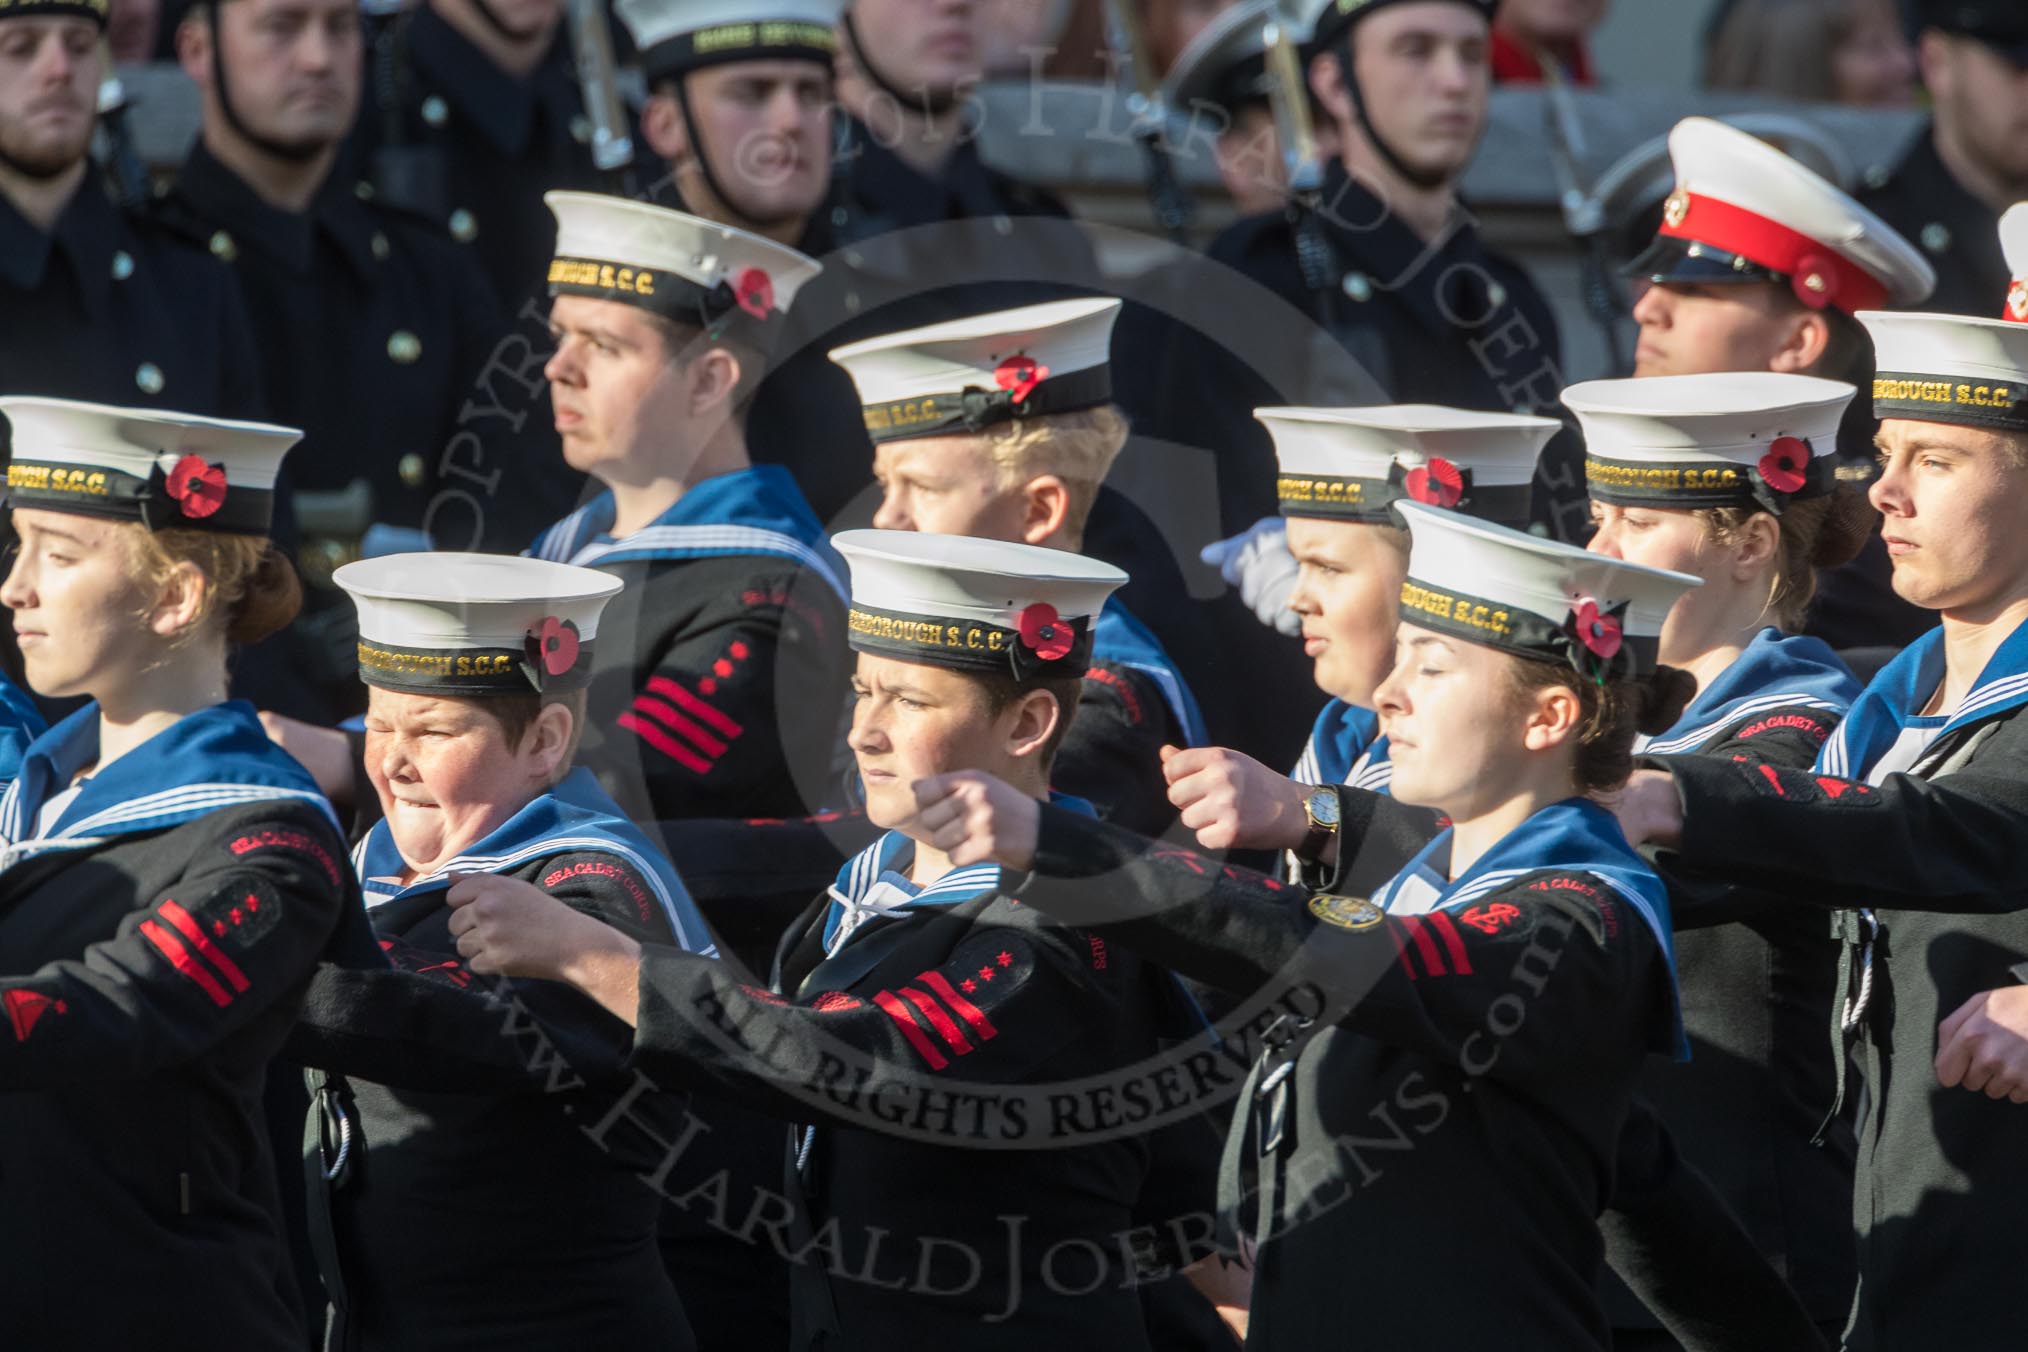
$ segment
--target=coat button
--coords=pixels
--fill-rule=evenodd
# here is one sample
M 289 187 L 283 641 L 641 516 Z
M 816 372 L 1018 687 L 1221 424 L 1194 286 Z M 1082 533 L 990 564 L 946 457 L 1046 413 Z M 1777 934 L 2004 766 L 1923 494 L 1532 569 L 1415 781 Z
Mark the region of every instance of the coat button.
M 135 270 L 134 260 L 128 252 L 121 250 L 115 253 L 111 261 L 111 275 L 114 281 L 124 281 L 131 277 Z
M 448 105 L 441 96 L 432 94 L 423 99 L 420 109 L 422 118 L 429 126 L 439 128 L 445 125 L 448 119 Z
M 1892 177 L 1892 169 L 1888 164 L 1880 163 L 1868 166 L 1863 172 L 1863 182 L 1868 189 L 1877 190 L 1885 187 Z
M 1920 241 L 1923 247 L 1932 254 L 1941 255 L 1948 251 L 1952 244 L 1952 233 L 1943 223 L 1933 222 L 1924 226 L 1920 233 Z
M 378 261 L 384 261 L 390 256 L 390 245 L 386 235 L 382 232 L 376 231 L 371 238 L 370 247 L 373 257 Z
M 1361 272 L 1350 272 L 1345 275 L 1341 283 L 1341 288 L 1347 297 L 1357 303 L 1363 303 L 1371 299 L 1373 292 L 1371 280 Z
M 219 230 L 213 233 L 208 242 L 209 251 L 223 262 L 233 262 L 237 256 L 237 248 L 235 240 L 227 231 Z
M 421 355 L 422 345 L 416 334 L 405 329 L 395 331 L 388 339 L 387 350 L 389 357 L 398 364 L 406 365 L 415 363 Z
M 451 212 L 447 222 L 448 228 L 453 238 L 462 243 L 470 243 L 478 234 L 478 223 L 470 210 L 459 208 Z
M 588 144 L 591 138 L 592 128 L 589 119 L 582 115 L 576 115 L 571 118 L 569 124 L 569 134 L 575 142 L 581 145 Z
M 361 200 L 372 200 L 375 195 L 375 189 L 370 181 L 362 179 L 356 182 L 353 189 L 355 196 Z
M 159 394 L 165 388 L 166 380 L 160 368 L 151 362 L 144 362 L 136 369 L 135 378 L 137 386 L 144 392 L 150 395 Z
M 426 473 L 426 462 L 420 454 L 412 452 L 401 456 L 397 466 L 397 472 L 403 483 L 410 487 L 420 487 L 424 484 Z

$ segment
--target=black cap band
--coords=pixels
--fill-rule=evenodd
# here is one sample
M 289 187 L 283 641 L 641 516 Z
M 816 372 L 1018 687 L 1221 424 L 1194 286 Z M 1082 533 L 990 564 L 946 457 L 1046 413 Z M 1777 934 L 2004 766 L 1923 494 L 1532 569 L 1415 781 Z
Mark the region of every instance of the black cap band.
M 1795 437 L 1798 447 L 1785 453 L 1771 448 L 1762 468 L 1707 460 L 1682 462 L 1624 461 L 1597 455 L 1588 456 L 1585 468 L 1588 495 L 1594 500 L 1618 506 L 1684 510 L 1730 507 L 1764 509 L 1777 516 L 1792 502 L 1827 495 L 1837 488 L 1836 455 L 1815 455 L 1809 441 Z
M 1894 418 L 1967 425 L 2005 432 L 2028 432 L 2028 381 L 1972 381 L 1953 376 L 1883 371 L 1877 374 L 1873 387 L 1874 415 L 1880 419 Z
M 1053 676 L 1082 676 L 1091 664 L 1093 637 L 1088 619 L 1061 619 L 1050 606 L 1032 607 L 1023 616 L 1023 628 L 1012 629 L 978 620 L 939 615 L 889 612 L 854 605 L 849 612 L 849 645 L 855 650 L 907 661 L 992 674 L 1010 674 L 1024 680 Z
M 78 17 L 92 22 L 102 29 L 107 25 L 109 11 L 109 0 L 0 0 L 0 19 L 39 17 Z
M 116 469 L 15 458 L 7 469 L 7 506 L 13 509 L 37 509 L 142 522 L 149 530 L 192 529 L 261 536 L 269 534 L 273 502 L 273 491 L 228 484 L 224 467 L 186 454 L 167 472 L 158 465 L 146 479 Z
M 1102 365 L 1038 380 L 1023 395 L 1018 388 L 987 390 L 975 387 L 959 391 L 924 395 L 909 399 L 864 405 L 861 412 L 867 434 L 874 443 L 960 432 L 977 432 L 992 424 L 1081 410 L 1109 403 L 1113 394 L 1109 366 Z
M 1305 45 L 1305 50 L 1313 54 L 1324 50 L 1355 23 L 1385 8 L 1409 0 L 1329 0 L 1315 20 L 1311 35 Z M 1483 15 L 1491 24 L 1499 0 L 1454 0 Z
M 802 20 L 751 20 L 719 25 L 677 35 L 653 45 L 642 54 L 643 71 L 650 85 L 710 66 L 741 61 L 801 59 L 832 65 L 837 49 L 836 31 L 825 25 Z
M 1386 480 L 1347 476 L 1279 474 L 1276 484 L 1280 515 L 1398 527 L 1403 523 L 1393 509 L 1397 502 L 1413 501 L 1450 509 L 1475 518 L 1504 523 L 1524 523 L 1529 514 L 1531 485 L 1475 486 L 1472 470 L 1438 460 L 1412 471 L 1395 462 Z
M 522 695 L 577 689 L 585 685 L 591 675 L 593 642 L 577 639 L 572 650 L 573 660 L 563 672 L 550 672 L 539 637 L 531 633 L 521 649 L 487 648 L 431 649 L 393 646 L 361 638 L 356 648 L 360 679 L 368 685 L 399 692 L 448 696 Z
M 1596 616 L 1572 612 L 1556 621 L 1519 608 L 1432 586 L 1411 578 L 1403 584 L 1400 603 L 1401 621 L 1531 660 L 1565 663 L 1587 679 L 1638 678 L 1653 674 L 1658 664 L 1659 636 L 1633 637 L 1621 633 L 1624 608 Z M 1610 625 L 1611 642 L 1592 636 L 1588 644 L 1581 627 L 1588 622 Z

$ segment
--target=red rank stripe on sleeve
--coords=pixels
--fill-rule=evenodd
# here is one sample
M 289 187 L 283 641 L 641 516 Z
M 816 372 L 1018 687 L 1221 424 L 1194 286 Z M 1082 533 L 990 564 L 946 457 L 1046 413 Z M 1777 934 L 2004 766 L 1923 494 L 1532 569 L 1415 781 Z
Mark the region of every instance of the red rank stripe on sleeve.
M 929 1040 L 908 1006 L 887 991 L 882 991 L 874 996 L 875 1004 L 895 1022 L 911 1045 L 932 1070 L 942 1070 L 950 1063 Z
M 998 1030 L 984 1012 L 961 994 L 941 972 L 931 970 L 920 973 L 917 979 L 926 990 L 910 985 L 877 994 L 873 1001 L 900 1028 L 905 1038 L 933 1071 L 949 1066 L 951 1058 L 971 1054 L 979 1045 L 997 1036 Z
M 1449 975 L 1471 975 L 1473 970 L 1463 938 L 1448 914 L 1438 911 L 1426 915 L 1406 916 L 1388 922 L 1387 929 L 1396 946 L 1399 962 L 1411 980 Z
M 665 676 L 650 677 L 646 690 L 634 699 L 631 709 L 618 717 L 618 725 L 632 732 L 671 760 L 700 775 L 708 772 L 743 733 L 743 725 L 678 682 Z

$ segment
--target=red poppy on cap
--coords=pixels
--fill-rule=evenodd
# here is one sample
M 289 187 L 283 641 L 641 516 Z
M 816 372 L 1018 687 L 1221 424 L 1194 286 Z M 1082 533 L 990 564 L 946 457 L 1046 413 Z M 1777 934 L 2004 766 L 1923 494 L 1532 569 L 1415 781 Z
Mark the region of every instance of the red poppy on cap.
M 1442 508 L 1453 508 L 1461 501 L 1463 493 L 1463 477 L 1458 468 L 1451 462 L 1441 457 L 1432 457 L 1426 466 L 1408 471 L 1405 477 L 1405 488 L 1413 500 Z
M 1061 620 L 1056 609 L 1048 603 L 1037 602 L 1020 611 L 1018 629 L 1021 642 L 1045 661 L 1056 661 L 1068 655 L 1074 644 L 1074 635 L 1070 626 Z
M 546 616 L 535 636 L 545 674 L 554 677 L 564 675 L 576 665 L 580 651 L 580 641 L 578 629 L 572 621 Z
M 1573 608 L 1573 620 L 1577 637 L 1587 649 L 1602 660 L 1611 661 L 1619 651 L 1622 643 L 1622 626 L 1617 618 L 1601 613 L 1595 601 L 1587 599 L 1580 602 Z
M 1001 361 L 995 369 L 995 378 L 999 388 L 1011 392 L 1014 404 L 1022 404 L 1049 373 L 1049 369 L 1025 354 L 1018 354 Z
M 1757 464 L 1762 479 L 1773 490 L 1783 493 L 1794 493 L 1805 486 L 1812 457 L 1808 443 L 1796 437 L 1786 436 L 1775 440 Z
M 739 274 L 734 283 L 736 301 L 740 308 L 758 320 L 767 320 L 774 307 L 774 291 L 771 279 L 766 271 L 758 267 L 748 267 Z
M 226 472 L 222 466 L 208 463 L 196 454 L 187 454 L 178 459 L 166 479 L 166 490 L 185 517 L 196 519 L 206 518 L 217 512 L 225 501 L 228 489 Z

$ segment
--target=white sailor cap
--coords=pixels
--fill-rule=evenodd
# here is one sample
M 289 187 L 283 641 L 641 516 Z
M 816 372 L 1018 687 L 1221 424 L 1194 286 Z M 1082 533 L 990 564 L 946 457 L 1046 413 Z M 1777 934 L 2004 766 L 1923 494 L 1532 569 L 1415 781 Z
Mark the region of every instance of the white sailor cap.
M 857 651 L 954 669 L 1012 675 L 1021 679 L 1082 675 L 1090 665 L 1094 625 L 1110 594 L 1128 579 L 1122 570 L 1068 551 L 982 539 L 888 530 L 851 530 L 832 538 L 851 570 L 850 645 Z
M 1530 489 L 1539 452 L 1561 426 L 1556 420 L 1533 416 L 1471 411 L 1432 405 L 1388 405 L 1344 408 L 1280 407 L 1256 409 L 1254 416 L 1270 430 L 1278 461 L 1277 493 L 1281 514 L 1376 524 L 1398 524 L 1389 509 L 1399 500 L 1419 501 L 1505 522 L 1523 523 L 1528 516 Z
M 706 66 L 735 61 L 801 59 L 831 63 L 837 49 L 836 31 L 844 0 L 616 0 L 614 11 L 627 28 L 641 57 L 643 71 L 651 85 Z
M 1180 53 L 1163 82 L 1162 97 L 1167 109 L 1187 114 L 1193 105 L 1202 103 L 1231 112 L 1248 103 L 1265 101 L 1269 98 L 1270 81 L 1266 71 L 1264 32 L 1275 12 L 1271 0 L 1244 0 L 1217 13 Z
M 1702 582 L 1695 576 L 1641 566 L 1413 502 L 1400 506 L 1411 534 L 1411 551 L 1399 610 L 1402 621 L 1529 659 L 1566 662 L 1586 677 L 1641 677 L 1655 671 L 1661 627 L 1675 601 Z
M 1858 316 L 1873 339 L 1876 362 L 1872 407 L 1877 418 L 1967 425 L 2008 433 L 2028 432 L 2028 325 L 2001 319 L 1912 312 L 1867 312 Z
M 874 442 L 978 431 L 994 423 L 1068 412 L 1106 404 L 1112 397 L 1109 355 L 1112 330 L 1122 304 L 1116 299 L 1092 298 L 1045 303 L 932 325 L 862 341 L 832 350 L 828 357 L 846 369 L 858 389 L 866 431 Z
M 1657 282 L 1710 283 L 1769 280 L 1787 283 L 1800 301 L 1814 309 L 1832 305 L 1848 314 L 1889 304 L 1905 306 L 1920 303 L 1934 289 L 1935 273 L 1921 252 L 1886 223 L 1823 178 L 1759 138 L 1710 118 L 1692 117 L 1679 122 L 1668 136 L 1676 187 L 1665 204 L 1663 223 L 1655 242 L 1628 270 Z
M 1566 389 L 1563 402 L 1577 417 L 1586 441 L 1586 479 L 1592 498 L 1617 505 L 1689 510 L 1731 506 L 1757 508 L 1779 515 L 1791 501 L 1828 494 L 1835 486 L 1836 438 L 1842 416 L 1858 389 L 1847 383 L 1797 375 L 1759 371 L 1591 381 Z
M 150 530 L 197 529 L 266 536 L 270 526 L 276 478 L 284 455 L 302 438 L 299 428 L 39 397 L 0 397 L 0 410 L 12 428 L 12 458 L 8 468 L 8 506 L 142 521 Z
M 524 557 L 448 552 L 386 555 L 345 564 L 332 577 L 351 596 L 359 616 L 358 664 L 362 682 L 389 690 L 448 696 L 482 696 L 580 688 L 588 680 L 601 611 L 622 588 L 621 580 L 598 570 Z
M 2003 316 L 2011 322 L 2028 323 L 2028 202 L 2020 202 L 2010 207 L 2000 220 L 2001 243 L 2011 277 L 2011 281 Z
M 547 279 L 550 296 L 581 296 L 635 305 L 675 321 L 708 327 L 728 316 L 746 316 L 745 330 L 764 329 L 789 307 L 799 289 L 818 275 L 823 266 L 804 254 L 757 235 L 680 212 L 621 197 L 569 191 L 549 191 L 543 198 L 557 219 L 557 243 Z

